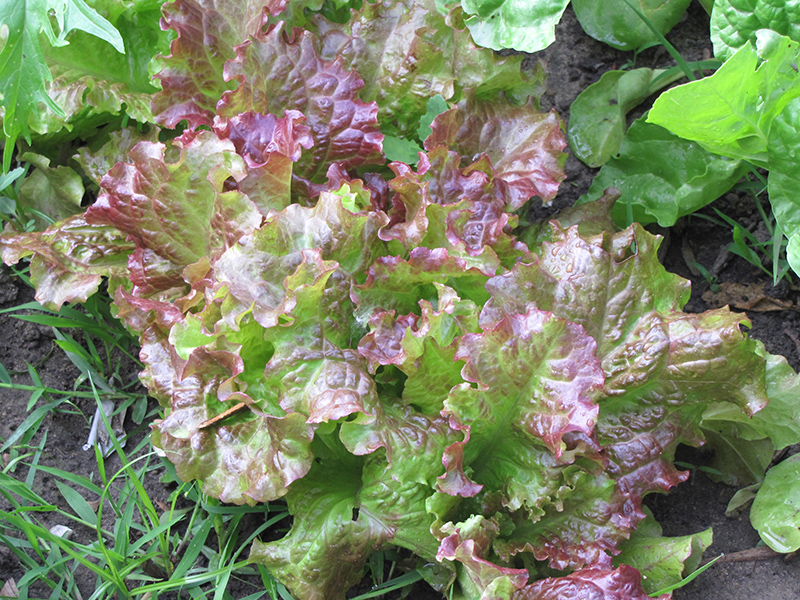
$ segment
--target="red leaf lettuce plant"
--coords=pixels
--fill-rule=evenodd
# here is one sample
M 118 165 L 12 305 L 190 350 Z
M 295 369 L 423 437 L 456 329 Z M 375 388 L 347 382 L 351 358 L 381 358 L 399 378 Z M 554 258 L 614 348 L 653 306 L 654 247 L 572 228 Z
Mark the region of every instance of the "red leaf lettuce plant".
M 564 138 L 557 115 L 538 112 L 535 96 L 543 88 L 541 67 L 520 72 L 521 57 L 500 57 L 473 45 L 458 6 L 441 15 L 430 2 L 366 3 L 343 24 L 329 21 L 298 3 L 230 2 L 179 0 L 164 7 L 164 25 L 176 33 L 151 106 L 158 125 L 187 127 L 167 144 L 118 133 L 98 152 L 82 151 L 78 159 L 103 192 L 91 207 L 38 233 L 7 232 L 0 241 L 7 264 L 29 255 L 39 300 L 51 306 L 85 300 L 106 277 L 121 319 L 141 337 L 142 381 L 165 408 L 151 435 L 185 480 L 200 479 L 207 494 L 241 505 L 285 499 L 294 518 L 290 533 L 275 542 L 255 542 L 251 555 L 300 599 L 340 599 L 360 578 L 371 552 L 394 545 L 418 556 L 427 580 L 453 598 L 540 600 L 562 598 L 642 599 L 653 591 L 632 566 L 614 561 L 642 518 L 642 496 L 668 489 L 687 477 L 671 464 L 677 443 L 701 444 L 700 416 L 713 404 L 753 415 L 768 403 L 767 361 L 762 346 L 739 331 L 746 318 L 723 309 L 701 314 L 683 314 L 689 284 L 661 268 L 655 255 L 660 241 L 637 225 L 615 233 L 607 212 L 611 197 L 524 233 L 525 244 L 513 234 L 518 211 L 533 196 L 550 201 L 563 177 Z M 425 140 L 415 165 L 386 161 L 382 144 L 386 134 L 411 146 Z M 433 118 L 431 98 L 438 95 L 448 108 Z

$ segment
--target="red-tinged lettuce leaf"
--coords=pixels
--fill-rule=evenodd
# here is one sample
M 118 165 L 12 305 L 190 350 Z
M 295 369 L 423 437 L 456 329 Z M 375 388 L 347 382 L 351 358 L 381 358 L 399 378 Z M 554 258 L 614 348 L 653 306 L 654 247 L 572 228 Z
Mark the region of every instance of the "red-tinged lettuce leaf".
M 505 560 L 521 552 L 530 552 L 538 560 L 547 560 L 550 567 L 560 570 L 579 568 L 586 566 L 611 567 L 611 554 L 617 553 L 620 542 L 628 538 L 639 517 L 625 513 L 622 499 L 612 478 L 603 472 L 591 472 L 576 465 L 571 465 L 560 470 L 559 477 L 550 484 L 558 486 L 550 497 L 540 499 L 541 506 L 539 515 L 532 519 L 520 512 L 512 516 L 516 525 L 513 531 L 495 543 L 495 552 Z M 599 465 L 592 465 L 594 470 L 598 471 Z
M 478 331 L 476 306 L 472 301 L 460 299 L 452 289 L 434 282 L 439 295 L 436 308 L 427 300 L 420 300 L 421 317 L 412 314 L 396 318 L 393 311 L 376 313 L 370 321 L 370 332 L 359 343 L 359 352 L 370 361 L 372 373 L 380 365 L 395 365 L 407 376 L 403 386 L 402 401 L 408 405 L 412 405 L 426 414 L 437 414 L 443 407 L 443 402 L 452 387 L 462 382 L 461 371 L 463 364 L 455 359 L 455 346 L 453 342 L 456 336 Z
M 175 465 L 179 476 L 184 480 L 200 479 L 205 492 L 224 501 L 238 504 L 270 501 L 284 495 L 288 485 L 308 472 L 312 459 L 310 447 L 313 431 L 301 414 L 274 415 L 263 412 L 248 395 L 236 388 L 247 388 L 234 380 L 246 367 L 234 350 L 208 350 L 201 348 L 194 350 L 187 360 L 179 360 L 172 364 L 175 371 L 170 410 L 164 419 L 153 423 L 153 443 L 162 449 Z M 240 402 L 246 403 L 241 410 L 215 423 L 206 423 Z
M 359 509 L 358 497 L 361 484 L 360 469 L 323 460 L 315 464 L 308 475 L 292 485 L 286 499 L 294 520 L 291 530 L 285 537 L 277 541 L 265 543 L 254 541 L 249 560 L 266 566 L 271 574 L 282 582 L 295 597 L 311 600 L 343 600 L 346 591 L 361 579 L 363 568 L 370 554 L 381 546 L 392 533 L 384 524 Z
M 356 70 L 366 83 L 361 97 L 366 101 L 378 101 L 380 123 L 393 123 L 401 133 L 416 132 L 420 117 L 425 114 L 428 99 L 438 94 L 446 100 L 459 100 L 463 89 L 473 89 L 479 97 L 495 98 L 502 92 L 521 102 L 532 95 L 538 98 L 544 90 L 544 73 L 541 66 L 521 72 L 522 56 L 501 57 L 486 49 L 475 45 L 461 18 L 460 9 L 454 9 L 446 19 L 438 13 L 433 0 L 405 0 L 397 2 L 365 2 L 360 10 L 355 12 L 345 25 L 334 24 L 318 17 L 313 22 L 320 39 L 323 56 L 330 61 L 341 55 L 349 67 Z
M 510 210 L 517 210 L 535 195 L 548 202 L 555 197 L 559 184 L 565 178 L 564 167 L 566 142 L 561 126 L 561 122 L 555 112 L 545 113 L 537 112 L 532 102 L 519 106 L 511 104 L 508 100 L 482 101 L 470 97 L 455 108 L 438 115 L 433 121 L 431 134 L 425 141 L 425 148 L 431 150 L 441 144 L 459 153 L 466 164 L 470 164 L 482 153 L 487 156 L 494 171 L 494 177 L 508 184 L 507 203 Z
M 309 149 L 313 144 L 309 127 L 303 124 L 306 118 L 298 111 L 286 111 L 285 117 L 278 118 L 271 114 L 263 114 L 250 111 L 225 119 L 215 119 L 214 130 L 220 139 L 229 139 L 244 160 L 247 167 L 247 176 L 238 183 L 239 190 L 245 193 L 258 208 L 262 215 L 267 216 L 271 210 L 281 210 L 290 204 L 294 163 L 300 158 L 303 148 Z
M 471 427 L 472 465 L 476 473 L 494 473 L 495 456 L 510 440 L 529 446 L 543 445 L 559 457 L 566 447 L 563 437 L 570 431 L 592 436 L 598 413 L 597 400 L 604 380 L 596 354 L 596 345 L 581 327 L 543 311 L 533 309 L 524 315 L 509 315 L 493 327 L 478 334 L 467 334 L 460 339 L 455 357 L 466 362 L 463 372 L 465 380 L 478 384 L 476 389 L 464 384 L 454 389 L 446 403 L 446 411 L 463 425 Z
M 103 277 L 109 277 L 118 283 L 128 278 L 128 258 L 135 248 L 117 229 L 107 226 L 88 225 L 83 215 L 79 214 L 53 225 L 43 232 L 17 233 L 9 231 L 0 235 L 0 247 L 3 262 L 10 265 L 16 264 L 21 258 L 31 257 L 30 273 L 32 285 L 36 288 L 36 299 L 43 305 L 56 311 L 66 302 L 84 302 L 97 290 Z
M 479 269 L 472 267 L 464 259 L 452 256 L 443 248 L 431 249 L 420 247 L 411 251 L 408 260 L 395 256 L 379 257 L 369 269 L 366 280 L 363 284 L 354 286 L 351 296 L 356 304 L 356 315 L 359 320 L 368 321 L 376 311 L 381 312 L 388 309 L 405 315 L 419 310 L 419 299 L 435 300 L 438 296 L 434 284 L 446 284 L 457 289 L 461 293 L 466 292 L 467 299 L 483 303 L 485 293 L 483 286 L 487 278 Z
M 403 163 L 394 163 L 390 165 L 397 175 L 389 184 L 395 194 L 392 199 L 393 207 L 389 212 L 390 222 L 381 232 L 381 239 L 398 240 L 408 250 L 422 245 L 431 248 L 443 247 L 472 263 L 489 260 L 487 273 L 497 267 L 490 261 L 495 255 L 510 266 L 523 257 L 529 257 L 528 248 L 508 234 L 516 222 L 515 218 L 505 212 L 509 188 L 503 180 L 495 179 L 491 165 L 486 157 L 467 167 L 461 168 L 461 156 L 443 146 L 438 146 L 428 153 L 421 153 L 416 173 Z M 488 245 L 493 252 L 485 252 Z
M 99 185 L 102 179 L 116 163 L 127 159 L 129 151 L 141 141 L 147 141 L 153 143 L 157 142 L 159 128 L 152 127 L 144 133 L 133 127 L 128 127 L 111 133 L 108 140 L 96 151 L 86 147 L 79 148 L 73 159 L 82 167 L 85 174 L 93 181 Z
M 159 257 L 178 268 L 195 263 L 204 257 L 217 255 L 243 235 L 252 231 L 260 224 L 261 216 L 251 201 L 238 190 L 225 191 L 225 181 L 229 178 L 241 180 L 245 175 L 245 168 L 231 141 L 219 139 L 213 132 L 201 132 L 175 141 L 169 156 L 165 145 L 157 143 L 141 142 L 129 152 L 131 163 L 118 163 L 101 181 L 104 192 L 86 212 L 87 223 L 113 226 L 133 240 L 143 259 Z
M 291 290 L 300 285 L 308 284 L 322 276 L 331 277 L 337 286 L 349 287 L 353 276 L 364 272 L 377 256 L 385 252 L 385 246 L 377 237 L 379 228 L 386 223 L 386 215 L 376 212 L 352 212 L 343 206 L 343 197 L 332 193 L 323 193 L 314 208 L 291 205 L 276 215 L 258 230 L 224 253 L 216 265 L 216 277 L 219 283 L 226 286 L 231 292 L 222 307 L 224 318 L 230 323 L 252 307 L 255 318 L 266 328 L 276 326 L 279 316 L 292 310 Z M 349 300 L 338 309 L 347 311 Z
M 585 568 L 566 576 L 546 578 L 528 585 L 511 596 L 511 600 L 554 600 L 591 598 L 593 600 L 653 600 L 642 587 L 640 574 L 634 567 L 622 565 L 616 569 Z M 660 600 L 669 600 L 671 594 L 667 593 L 657 597 Z
M 616 356 L 621 343 L 631 337 L 640 342 L 640 348 L 630 352 L 629 362 L 634 365 L 641 364 L 640 375 L 643 381 L 647 376 L 647 368 L 654 368 L 647 356 L 665 350 L 657 346 L 659 324 L 647 316 L 653 311 L 664 314 L 679 310 L 688 299 L 688 282 L 666 271 L 658 261 L 656 253 L 660 240 L 637 226 L 617 234 L 581 235 L 577 226 L 567 229 L 551 226 L 550 241 L 544 242 L 537 250 L 537 258 L 530 264 L 520 264 L 509 273 L 494 278 L 486 284 L 492 298 L 483 309 L 481 321 L 487 325 L 496 322 L 507 314 L 525 313 L 530 306 L 551 311 L 563 318 L 582 325 L 598 344 L 598 353 L 608 378 L 621 377 L 624 365 L 613 364 L 625 358 Z M 640 332 L 636 330 L 641 318 L 649 320 Z
M 500 533 L 501 525 L 497 516 L 489 519 L 477 515 L 457 524 L 447 523 L 440 532 L 443 536 L 437 554 L 438 561 L 458 561 L 460 568 L 459 582 L 463 597 L 489 600 L 510 598 L 516 590 L 524 587 L 528 580 L 528 570 L 498 565 L 491 561 L 493 543 Z
M 339 420 L 354 414 L 358 423 L 374 422 L 378 401 L 375 383 L 365 370 L 363 361 L 352 349 L 338 352 L 334 349 L 323 351 L 309 342 L 308 346 L 298 346 L 290 347 L 272 357 L 266 368 L 263 386 L 270 395 L 275 395 L 281 407 L 288 412 L 302 413 L 310 425 Z
M 320 58 L 314 36 L 306 31 L 286 31 L 280 24 L 238 48 L 236 60 L 226 63 L 225 80 L 241 82 L 235 91 L 226 93 L 218 108 L 219 114 L 228 118 L 246 111 L 280 114 L 285 110 L 298 110 L 305 115 L 314 143 L 313 149 L 302 156 L 295 167 L 296 175 L 314 182 L 323 181 L 330 164 L 340 163 L 344 170 L 364 164 L 383 163 L 382 139 L 377 120 L 377 104 L 363 102 L 357 95 L 364 83 L 355 71 L 347 70 L 341 58 L 330 61 Z
M 173 29 L 177 35 L 170 45 L 171 54 L 162 60 L 162 68 L 157 76 L 161 82 L 162 90 L 153 96 L 152 111 L 158 124 L 171 129 L 175 128 L 181 120 L 186 120 L 190 129 L 203 125 L 211 126 L 217 103 L 225 92 L 236 86 L 223 78 L 223 68 L 226 61 L 236 57 L 235 47 L 259 31 L 271 6 L 262 0 L 250 0 L 243 2 L 219 2 L 215 0 L 178 0 L 164 5 L 162 27 Z
M 499 559 L 493 550 L 501 536 L 501 527 L 508 527 L 496 516 L 491 519 L 475 516 L 457 525 L 447 524 L 444 529 L 449 535 L 442 540 L 438 557 L 447 560 L 458 560 L 461 567 L 458 581 L 464 597 L 486 600 L 562 600 L 566 598 L 608 600 L 650 600 L 641 583 L 641 575 L 635 568 L 625 565 L 613 570 L 608 566 L 582 568 L 562 577 L 550 577 L 528 584 L 528 571 L 501 566 L 506 562 Z M 658 596 L 662 600 L 668 600 L 669 594 Z
M 581 236 L 576 226 L 565 231 L 554 225 L 551 241 L 543 243 L 535 263 L 518 265 L 511 272 L 491 279 L 486 285 L 492 297 L 483 310 L 480 321 L 485 328 L 509 314 L 517 314 L 532 308 L 544 309 L 580 325 L 598 342 L 598 353 L 605 376 L 604 392 L 598 424 L 599 441 L 606 446 L 610 461 L 608 471 L 616 480 L 626 514 L 641 516 L 641 496 L 653 490 L 665 491 L 685 478 L 670 463 L 677 443 L 702 444 L 699 426 L 700 414 L 713 402 L 726 402 L 751 415 L 765 405 L 765 360 L 757 354 L 756 343 L 739 331 L 744 317 L 722 310 L 692 316 L 679 311 L 689 294 L 686 282 L 662 269 L 656 259 L 658 240 L 637 226 L 613 235 Z M 731 373 L 730 364 L 738 367 Z

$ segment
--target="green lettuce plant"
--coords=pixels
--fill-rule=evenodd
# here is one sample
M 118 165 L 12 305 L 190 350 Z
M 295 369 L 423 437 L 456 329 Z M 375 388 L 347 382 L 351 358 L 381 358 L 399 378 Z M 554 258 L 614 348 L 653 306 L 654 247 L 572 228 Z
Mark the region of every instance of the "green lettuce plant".
M 75 159 L 101 192 L 89 209 L 58 219 L 41 233 L 9 228 L 0 238 L 1 257 L 8 265 L 28 257 L 38 301 L 51 308 L 88 299 L 105 280 L 120 318 L 141 341 L 142 382 L 165 409 L 151 437 L 185 480 L 200 479 L 204 493 L 235 504 L 285 501 L 294 521 L 284 538 L 254 544 L 250 556 L 301 600 L 341 598 L 360 578 L 372 552 L 398 546 L 416 558 L 423 577 L 449 597 L 507 600 L 668 598 L 687 564 L 691 571 L 710 535 L 668 541 L 652 523 L 636 536 L 645 494 L 667 490 L 687 477 L 671 463 L 678 443 L 701 444 L 706 430 L 725 438 L 730 420 L 752 423 L 754 440 L 771 437 L 770 419 L 791 410 L 791 401 L 766 404 L 781 389 L 797 383 L 793 371 L 740 331 L 747 318 L 724 309 L 698 314 L 683 313 L 689 283 L 665 271 L 655 258 L 660 241 L 637 224 L 618 231 L 609 215 L 613 194 L 519 233 L 517 212 L 533 198 L 550 201 L 562 180 L 565 142 L 559 117 L 536 107 L 543 71 L 520 71 L 521 57 L 498 57 L 473 43 L 462 9 L 427 2 L 365 3 L 343 23 L 327 19 L 319 5 L 287 8 L 283 2 L 218 3 L 202 0 L 181 0 L 163 7 L 164 25 L 174 32 L 169 56 L 159 59 L 161 90 L 152 97 L 151 112 L 160 128 L 185 127 L 176 138 L 122 129 L 99 148 L 82 148 Z M 385 158 L 386 135 L 421 148 L 414 165 Z M 718 416 L 715 430 L 704 420 L 712 409 Z

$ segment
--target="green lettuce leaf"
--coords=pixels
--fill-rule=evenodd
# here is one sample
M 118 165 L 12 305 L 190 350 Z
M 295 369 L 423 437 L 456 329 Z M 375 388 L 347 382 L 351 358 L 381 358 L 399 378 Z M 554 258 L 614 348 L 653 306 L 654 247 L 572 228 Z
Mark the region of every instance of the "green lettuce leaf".
M 570 146 L 577 157 L 590 167 L 599 167 L 617 154 L 625 136 L 627 113 L 650 95 L 662 87 L 680 78 L 683 74 L 677 74 L 673 77 L 659 77 L 666 71 L 641 68 L 630 71 L 608 71 L 595 83 L 586 88 L 574 101 L 570 108 L 570 119 L 567 133 Z
M 776 3 L 760 0 L 715 0 L 711 16 L 711 37 L 714 47 L 715 56 L 721 60 L 727 60 L 740 48 L 749 42 L 755 42 L 757 30 L 768 29 L 789 37 L 796 41 L 800 41 L 800 5 L 794 0 Z
M 537 52 L 549 46 L 555 39 L 555 27 L 561 18 L 569 0 L 503 0 L 499 1 L 475 0 L 462 0 L 461 4 L 468 17 L 464 20 L 473 38 L 478 45 L 495 50 L 510 48 L 524 52 Z
M 640 522 L 630 539 L 623 544 L 623 550 L 614 560 L 614 566 L 626 564 L 637 568 L 643 575 L 642 586 L 647 593 L 651 594 L 679 583 L 684 577 L 694 571 L 700 563 L 704 551 L 712 542 L 712 528 L 692 535 L 666 538 L 662 536 L 662 528 L 647 510 L 648 514 L 647 518 Z
M 572 6 L 583 29 L 590 36 L 620 50 L 635 50 L 660 41 L 653 31 L 631 7 L 631 5 L 648 19 L 651 25 L 663 35 L 670 31 L 678 22 L 690 4 L 690 0 L 631 0 L 630 4 L 624 0 L 606 0 L 599 2 L 588 0 L 573 0 Z
M 725 156 L 744 159 L 768 168 L 768 139 L 772 123 L 790 101 L 800 96 L 800 77 L 794 67 L 798 59 L 799 44 L 768 30 L 757 31 L 755 44 L 744 45 L 711 76 L 671 89 L 659 96 L 648 115 L 648 122 L 662 126 L 681 138 L 698 142 L 709 151 Z
M 800 498 L 800 456 L 796 455 L 781 462 L 769 470 L 753 503 L 750 513 L 751 523 L 768 546 L 777 552 L 788 553 L 796 551 L 800 546 L 800 512 L 797 499 Z
M 64 166 L 51 167 L 48 158 L 28 151 L 19 157 L 21 161 L 28 162 L 36 168 L 23 182 L 20 186 L 17 202 L 18 209 L 30 215 L 34 220 L 38 229 L 43 229 L 55 222 L 83 212 L 81 205 L 85 191 L 81 178 L 72 168 Z
M 577 202 L 582 203 L 599 198 L 609 186 L 619 189 L 622 195 L 613 208 L 615 223 L 623 226 L 634 221 L 644 224 L 655 222 L 664 227 L 673 226 L 680 217 L 693 213 L 726 193 L 746 174 L 748 167 L 742 161 L 729 159 L 706 151 L 697 143 L 682 139 L 663 128 L 649 123 L 645 116 L 631 125 L 619 149 L 619 156 L 610 159 L 595 177 L 589 190 Z
M 800 163 L 797 157 L 798 149 L 797 132 L 800 125 L 800 99 L 795 99 L 788 103 L 782 112 L 775 119 L 769 132 L 767 151 L 769 167 L 768 188 L 770 202 L 776 221 L 790 241 L 787 250 L 787 256 L 790 264 L 797 274 L 800 267 L 800 253 L 797 246 L 800 241 L 800 207 L 795 191 L 800 179 Z
M 325 600 L 344 597 L 344 593 L 361 579 L 363 567 L 372 551 L 378 548 L 390 532 L 382 523 L 371 518 L 366 511 L 359 511 L 357 500 L 361 482 L 358 469 L 337 467 L 323 461 L 315 465 L 310 475 L 295 483 L 286 497 L 290 511 L 295 517 L 293 525 L 287 536 L 275 542 L 263 543 L 255 540 L 249 559 L 267 566 L 271 574 L 283 582 L 295 596 L 312 600 Z

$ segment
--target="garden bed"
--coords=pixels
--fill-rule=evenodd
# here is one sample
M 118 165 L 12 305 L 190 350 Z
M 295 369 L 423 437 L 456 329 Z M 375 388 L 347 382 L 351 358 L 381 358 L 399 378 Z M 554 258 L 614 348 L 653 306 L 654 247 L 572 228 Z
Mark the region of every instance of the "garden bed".
M 736 489 L 710 480 L 703 469 L 712 457 L 699 450 L 681 448 L 676 459 L 691 467 L 689 479 L 667 494 L 650 494 L 645 501 L 669 536 L 689 535 L 713 527 L 715 541 L 705 552 L 705 558 L 733 554 L 742 561 L 723 560 L 673 595 L 677 600 L 749 600 L 756 597 L 766 600 L 795 600 L 800 586 L 800 561 L 789 557 L 734 554 L 756 548 L 760 539 L 746 516 L 725 517 L 725 509 Z M 649 228 L 665 237 L 660 256 L 667 269 L 692 281 L 692 295 L 685 311 L 697 313 L 731 303 L 736 311 L 746 311 L 753 325 L 749 335 L 764 343 L 768 352 L 785 356 L 796 371 L 800 365 L 800 292 L 784 281 L 775 287 L 770 278 L 740 257 L 726 252 L 732 231 L 696 216 L 683 217 L 672 229 Z M 92 451 L 82 451 L 96 403 L 92 397 L 76 397 L 47 414 L 25 445 L 33 449 L 38 471 L 31 488 L 47 502 L 61 507 L 65 498 L 54 482 L 58 479 L 38 467 L 52 467 L 97 481 L 97 459 Z M 555 108 L 566 123 L 574 97 L 606 72 L 630 59 L 630 53 L 618 52 L 585 36 L 569 7 L 557 31 L 556 43 L 534 57 L 544 59 L 550 73 L 542 109 Z M 0 314 L 0 360 L 15 384 L 32 385 L 30 364 L 46 389 L 71 390 L 81 373 L 56 344 L 51 327 Z M 707 15 L 695 3 L 678 27 L 668 37 L 687 60 L 701 60 L 711 55 Z M 570 154 L 566 162 L 567 177 L 551 206 L 542 209 L 537 198 L 531 202 L 531 220 L 543 220 L 571 205 L 587 190 L 597 170 L 587 168 Z M 0 389 L 0 440 L 8 440 L 29 415 L 30 391 Z M 146 492 L 161 513 L 170 513 L 170 495 L 178 485 L 155 456 L 144 482 Z M 702 212 L 714 216 L 714 206 L 754 230 L 759 218 L 753 201 L 745 194 L 730 194 Z M 33 291 L 3 267 L 0 273 L 0 310 L 32 301 Z M 247 576 L 236 575 L 226 583 L 232 598 L 244 598 L 263 589 L 262 578 L 255 572 Z M 8 547 L 0 546 L 0 580 L 21 580 L 28 571 Z M 131 436 L 125 451 L 133 451 L 149 432 L 147 425 L 155 413 L 155 402 L 149 402 L 145 422 L 136 425 L 129 415 L 123 427 Z M 120 364 L 118 377 L 132 395 L 145 393 L 134 381 L 138 368 L 120 353 L 113 358 Z M 636 66 L 661 67 L 672 64 L 665 50 L 653 48 L 638 55 Z M 91 594 L 98 578 L 88 570 L 79 566 L 71 577 L 85 597 Z M 240 541 L 258 528 L 262 514 L 246 514 L 236 525 Z M 421 582 L 398 593 L 410 598 L 442 598 Z M 89 544 L 95 531 L 74 526 L 73 540 Z M 349 598 L 367 592 L 373 582 L 369 577 L 349 593 Z M 107 472 L 115 472 L 122 466 L 113 452 L 106 462 Z M 43 518 L 48 527 L 61 523 L 56 513 Z M 113 530 L 115 523 L 110 511 L 105 514 L 103 525 Z M 20 464 L 13 476 L 23 479 L 30 471 Z M 160 576 L 158 565 L 144 565 L 144 572 Z M 288 526 L 288 522 L 267 533 L 274 539 Z M 191 506 L 191 501 L 178 498 L 174 507 Z M 42 586 L 32 588 L 46 598 L 49 589 Z M 698 272 L 697 263 L 706 268 L 706 274 Z M 402 570 L 403 555 L 395 557 Z M 396 591 L 384 597 L 399 597 Z

